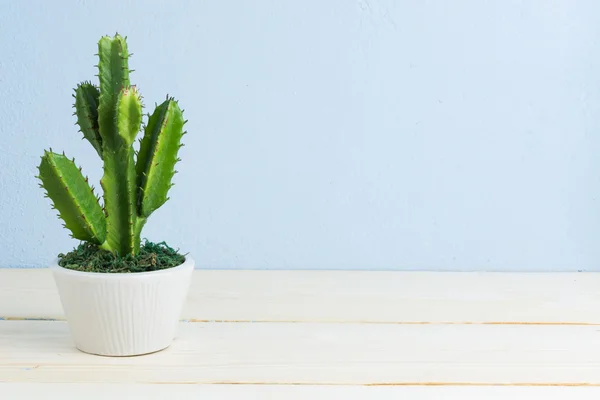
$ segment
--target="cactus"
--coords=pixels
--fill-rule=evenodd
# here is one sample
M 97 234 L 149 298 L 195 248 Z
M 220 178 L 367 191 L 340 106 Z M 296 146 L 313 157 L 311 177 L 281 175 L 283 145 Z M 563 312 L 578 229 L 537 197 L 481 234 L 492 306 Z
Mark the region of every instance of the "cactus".
M 82 82 L 75 90 L 75 113 L 80 130 L 96 151 L 103 161 L 103 175 L 100 182 L 103 190 L 103 207 L 74 161 L 62 155 L 50 151 L 45 151 L 40 164 L 38 177 L 52 202 L 73 238 L 88 242 L 117 255 L 135 254 L 139 253 L 141 232 L 148 217 L 167 201 L 175 170 L 185 122 L 177 101 L 170 96 L 149 115 L 137 157 L 133 148 L 136 137 L 142 126 L 142 99 L 136 87 L 131 85 L 129 79 L 129 54 L 125 37 L 117 34 L 113 37 L 105 36 L 98 41 L 98 66 L 99 88 L 89 82 Z

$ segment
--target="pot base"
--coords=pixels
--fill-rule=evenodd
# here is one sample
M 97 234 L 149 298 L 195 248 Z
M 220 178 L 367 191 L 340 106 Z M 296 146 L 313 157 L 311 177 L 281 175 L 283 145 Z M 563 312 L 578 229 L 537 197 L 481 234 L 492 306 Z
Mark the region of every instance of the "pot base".
M 83 349 L 79 347 L 75 346 L 80 352 L 92 355 L 104 357 L 117 357 L 122 358 L 133 357 L 137 357 L 149 355 L 161 352 L 169 348 L 171 344 L 168 345 L 162 348 L 144 353 L 130 354 L 103 354 L 90 352 Z
M 189 288 L 195 261 L 188 257 L 182 265 L 158 271 L 135 273 L 99 273 L 75 271 L 61 267 L 56 264 L 51 267 L 72 336 L 78 349 L 85 353 L 103 356 L 122 357 L 143 355 L 162 351 L 170 345 L 175 336 L 176 329 Z

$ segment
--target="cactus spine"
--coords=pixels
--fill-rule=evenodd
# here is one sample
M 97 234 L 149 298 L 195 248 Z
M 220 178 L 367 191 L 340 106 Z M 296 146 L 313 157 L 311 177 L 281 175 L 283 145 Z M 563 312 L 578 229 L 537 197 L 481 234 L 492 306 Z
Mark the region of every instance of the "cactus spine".
M 106 36 L 101 38 L 98 44 L 98 65 L 99 89 L 89 82 L 80 83 L 75 91 L 75 113 L 80 130 L 102 159 L 104 164 L 101 184 L 103 191 L 104 209 L 73 160 L 47 150 L 39 167 L 39 178 L 63 220 L 74 238 L 94 243 L 106 250 L 122 255 L 139 252 L 141 231 L 148 217 L 168 199 L 168 193 L 175 170 L 184 124 L 183 114 L 174 98 L 169 98 L 159 106 L 149 118 L 136 160 L 133 144 L 142 124 L 142 99 L 135 86 L 130 86 L 128 61 L 129 55 L 125 38 L 117 34 L 113 37 Z

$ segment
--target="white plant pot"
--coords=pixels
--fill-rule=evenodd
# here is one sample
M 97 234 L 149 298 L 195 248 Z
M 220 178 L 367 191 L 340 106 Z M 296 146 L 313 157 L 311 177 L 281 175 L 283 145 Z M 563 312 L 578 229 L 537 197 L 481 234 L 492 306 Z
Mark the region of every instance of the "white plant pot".
M 186 261 L 180 266 L 157 271 L 134 273 L 103 273 L 83 272 L 60 267 L 56 261 L 51 267 L 71 333 L 77 348 L 84 352 L 104 356 L 129 356 L 151 353 L 167 348 L 174 339 L 178 323 L 189 289 L 194 263 L 192 258 L 186 256 Z

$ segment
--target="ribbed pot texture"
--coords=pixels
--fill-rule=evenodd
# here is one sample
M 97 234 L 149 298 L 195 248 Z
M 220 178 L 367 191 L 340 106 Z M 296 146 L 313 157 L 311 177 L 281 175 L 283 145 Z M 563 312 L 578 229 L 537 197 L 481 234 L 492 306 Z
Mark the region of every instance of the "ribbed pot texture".
M 61 267 L 56 263 L 51 267 L 70 330 L 77 348 L 84 352 L 104 356 L 127 356 L 147 354 L 167 348 L 174 339 L 184 303 L 188 294 L 194 263 L 193 258 L 187 257 L 182 265 L 164 270 L 139 273 L 96 273 L 75 271 Z

